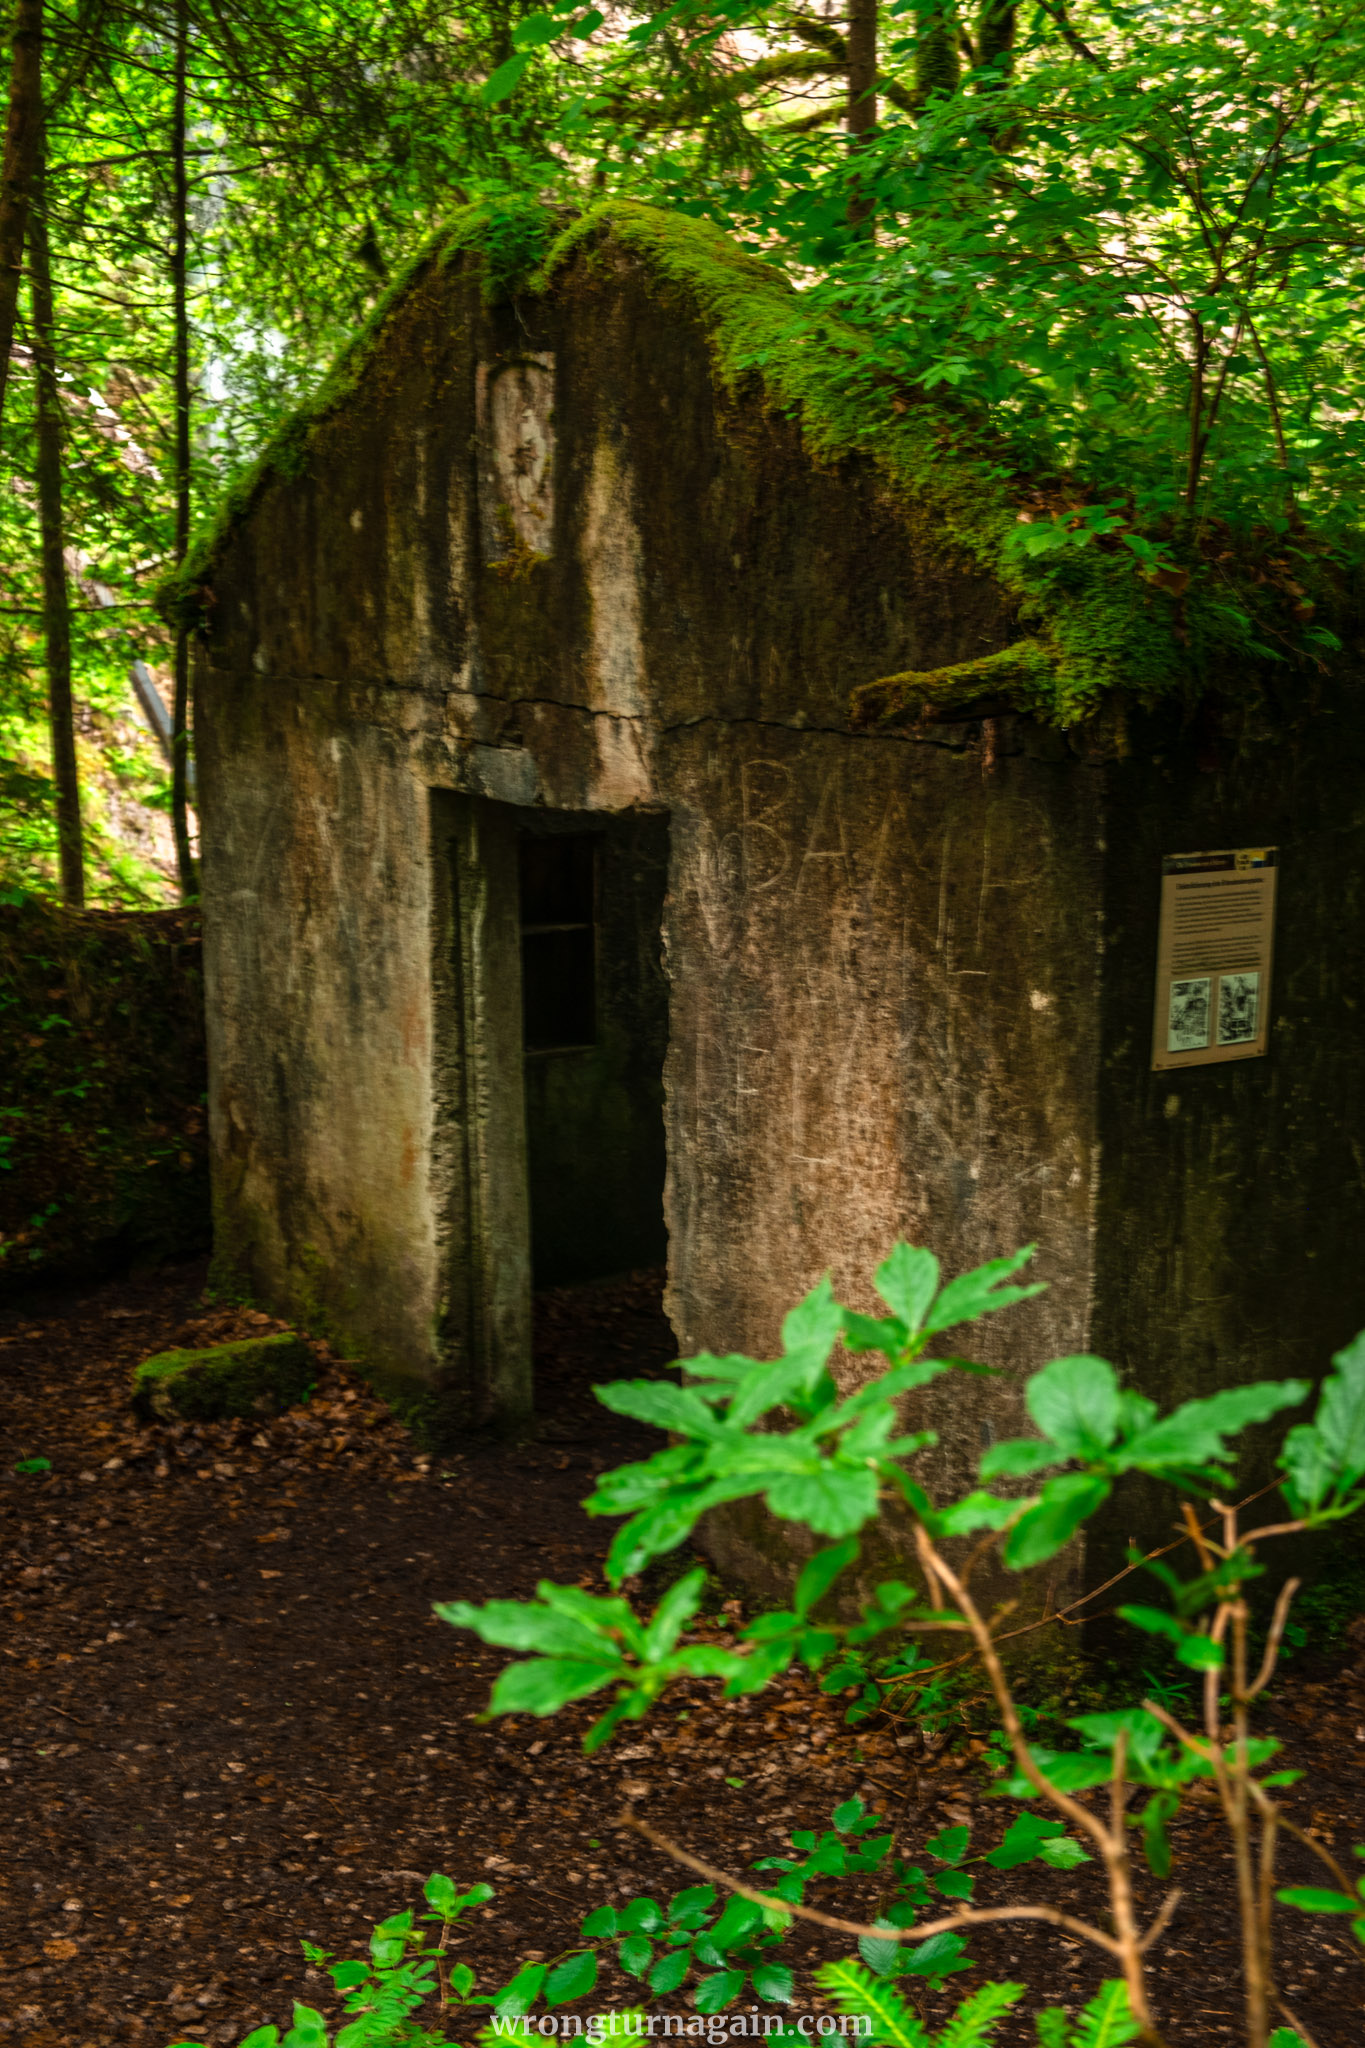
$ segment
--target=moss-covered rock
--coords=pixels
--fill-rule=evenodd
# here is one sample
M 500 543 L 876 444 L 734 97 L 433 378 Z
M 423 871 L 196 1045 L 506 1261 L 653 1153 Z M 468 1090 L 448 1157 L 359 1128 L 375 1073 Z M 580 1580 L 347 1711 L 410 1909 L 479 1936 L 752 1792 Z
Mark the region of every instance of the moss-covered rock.
M 134 1368 L 134 1404 L 144 1415 L 200 1421 L 279 1412 L 309 1397 L 315 1375 L 315 1364 L 305 1342 L 290 1332 L 199 1349 L 179 1349 L 155 1355 Z

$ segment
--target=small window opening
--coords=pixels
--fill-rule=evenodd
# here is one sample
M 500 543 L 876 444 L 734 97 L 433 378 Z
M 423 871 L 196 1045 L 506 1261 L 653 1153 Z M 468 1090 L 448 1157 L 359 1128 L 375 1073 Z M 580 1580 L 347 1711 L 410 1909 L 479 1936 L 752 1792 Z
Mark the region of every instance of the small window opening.
M 557 834 L 542 836 L 524 835 L 520 848 L 520 902 L 524 1046 L 529 1053 L 589 1048 L 596 1042 L 596 834 Z

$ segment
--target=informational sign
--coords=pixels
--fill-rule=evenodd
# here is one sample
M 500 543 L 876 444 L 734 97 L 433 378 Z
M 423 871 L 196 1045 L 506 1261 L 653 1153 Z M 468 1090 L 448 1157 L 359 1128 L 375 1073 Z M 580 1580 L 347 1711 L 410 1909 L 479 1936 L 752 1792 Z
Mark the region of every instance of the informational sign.
M 1278 860 L 1275 847 L 1168 855 L 1163 858 L 1152 1067 L 1161 1070 L 1261 1056 L 1267 1051 L 1272 953 Z

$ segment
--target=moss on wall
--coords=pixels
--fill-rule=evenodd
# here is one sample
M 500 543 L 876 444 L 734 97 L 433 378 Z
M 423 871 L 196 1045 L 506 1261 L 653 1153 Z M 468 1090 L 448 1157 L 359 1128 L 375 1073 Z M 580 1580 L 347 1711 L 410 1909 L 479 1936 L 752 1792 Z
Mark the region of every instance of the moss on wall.
M 1182 566 L 1150 575 L 1116 538 L 1031 557 L 1012 544 L 1036 494 L 952 402 L 899 384 L 881 368 L 867 338 L 797 292 L 781 272 L 749 254 L 709 222 L 619 199 L 590 209 L 565 224 L 556 209 L 481 205 L 462 209 L 397 278 L 310 401 L 294 415 L 232 491 L 162 596 L 166 607 L 193 624 L 211 610 L 213 569 L 223 542 L 271 481 L 304 471 L 314 430 L 354 401 L 402 303 L 429 272 L 468 258 L 480 267 L 484 297 L 551 295 L 577 265 L 609 273 L 634 262 L 704 326 L 719 383 L 796 422 L 807 455 L 819 466 L 861 456 L 874 466 L 912 537 L 993 577 L 1013 599 L 1026 636 L 990 681 L 989 695 L 1063 728 L 1089 717 L 1116 692 L 1147 706 L 1172 695 L 1190 698 L 1232 673 L 1239 688 L 1262 687 L 1273 663 L 1320 670 L 1322 654 L 1303 643 L 1304 593 L 1317 600 L 1319 627 L 1336 599 L 1330 575 L 1309 547 L 1296 547 L 1291 579 L 1282 542 L 1270 537 L 1238 554 L 1222 536 L 1173 541 Z M 908 704 L 928 701 L 974 703 L 984 695 L 984 679 L 934 671 L 885 678 L 852 707 L 858 723 L 903 722 Z
M 0 905 L 0 1003 L 6 1054 L 0 1089 L 0 1290 L 55 1273 L 200 1250 L 209 1238 L 204 1029 L 198 917 L 180 910 L 150 913 L 71 912 L 35 897 Z

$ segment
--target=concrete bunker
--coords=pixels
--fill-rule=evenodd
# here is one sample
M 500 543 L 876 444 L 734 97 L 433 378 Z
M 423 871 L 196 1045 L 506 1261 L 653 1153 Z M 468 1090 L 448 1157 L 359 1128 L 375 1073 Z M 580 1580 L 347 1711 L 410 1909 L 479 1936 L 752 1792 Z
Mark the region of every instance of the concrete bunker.
M 970 1486 L 983 1441 L 1021 1430 L 1019 1377 L 1051 1355 L 1098 1350 L 1163 1403 L 1248 1378 L 1314 1372 L 1365 1320 L 1365 1081 L 1353 1020 L 1365 1011 L 1365 726 L 1355 651 L 1288 708 L 1215 674 L 1216 743 L 1186 716 L 1182 643 L 1132 565 L 1102 556 L 1027 588 L 1004 541 L 1017 515 L 998 478 L 953 452 L 951 425 L 924 403 L 840 396 L 852 342 L 784 351 L 789 289 L 707 226 L 618 204 L 575 225 L 516 304 L 489 298 L 474 215 L 435 248 L 185 572 L 195 617 L 216 1254 L 223 1280 L 341 1340 L 383 1386 L 446 1438 L 526 1419 L 532 1279 L 631 1264 L 667 1232 L 667 1308 L 679 1349 L 774 1351 L 783 1312 L 827 1269 L 857 1305 L 874 1307 L 869 1275 L 897 1236 L 932 1245 L 952 1271 L 1032 1240 L 1049 1292 L 983 1329 L 976 1354 L 1009 1372 L 922 1398 L 945 1488 Z M 1267 1048 L 1255 1058 L 1153 1071 L 1152 1019 L 1164 858 L 1204 848 L 1280 848 L 1280 900 Z M 728 1561 L 757 1578 L 767 1537 L 733 1525 Z

